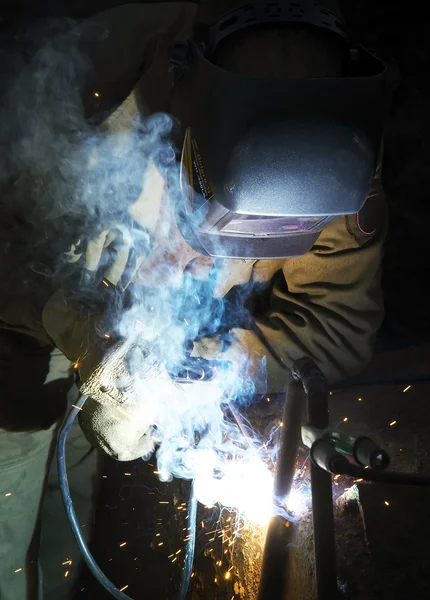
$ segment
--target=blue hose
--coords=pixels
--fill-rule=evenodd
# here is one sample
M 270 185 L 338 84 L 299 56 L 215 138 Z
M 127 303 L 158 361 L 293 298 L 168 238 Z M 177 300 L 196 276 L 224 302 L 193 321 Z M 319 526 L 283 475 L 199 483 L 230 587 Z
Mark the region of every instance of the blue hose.
M 65 453 L 66 441 L 69 432 L 78 413 L 82 408 L 86 401 L 87 397 L 82 395 L 78 400 L 67 416 L 60 430 L 57 446 L 57 459 L 60 488 L 64 504 L 71 528 L 82 556 L 88 568 L 101 585 L 115 598 L 119 600 L 132 600 L 131 597 L 122 592 L 110 581 L 99 567 L 90 552 L 78 522 L 70 494 L 66 466 L 66 457 Z
M 122 592 L 110 581 L 99 567 L 90 552 L 77 520 L 70 493 L 66 465 L 66 439 L 77 415 L 84 405 L 88 397 L 81 395 L 67 416 L 60 430 L 57 445 L 57 460 L 60 488 L 64 504 L 71 528 L 82 556 L 87 566 L 93 575 L 106 591 L 118 600 L 132 600 L 130 596 Z M 189 519 L 190 527 L 185 556 L 185 561 L 178 600 L 185 600 L 188 590 L 191 578 L 195 549 L 197 506 L 197 500 L 194 493 L 194 482 L 191 488 L 189 507 Z

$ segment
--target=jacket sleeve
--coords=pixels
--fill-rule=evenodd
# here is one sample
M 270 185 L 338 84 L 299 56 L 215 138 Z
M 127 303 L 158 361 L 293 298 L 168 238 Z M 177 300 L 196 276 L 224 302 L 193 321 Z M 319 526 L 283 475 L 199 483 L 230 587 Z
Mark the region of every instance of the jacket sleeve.
M 307 355 L 317 362 L 330 382 L 339 381 L 361 370 L 371 359 L 375 335 L 383 320 L 383 303 L 381 285 L 382 248 L 387 226 L 386 205 L 381 183 L 376 181 L 374 189 L 360 213 L 341 217 L 328 226 L 321 234 L 315 246 L 304 256 L 285 260 L 282 271 L 276 275 L 267 312 L 260 318 L 256 318 L 254 329 L 239 329 L 234 331 L 236 337 L 250 361 L 254 372 L 265 371 L 267 379 L 267 391 L 283 391 L 286 379 L 286 372 L 294 360 Z M 256 382 L 263 379 L 256 377 Z

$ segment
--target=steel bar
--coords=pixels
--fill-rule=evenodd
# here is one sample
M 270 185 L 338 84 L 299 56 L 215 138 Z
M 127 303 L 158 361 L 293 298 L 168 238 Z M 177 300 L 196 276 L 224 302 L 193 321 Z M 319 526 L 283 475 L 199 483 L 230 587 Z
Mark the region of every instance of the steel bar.
M 302 414 L 305 402 L 305 394 L 301 382 L 291 380 L 288 386 L 284 405 L 279 454 L 278 455 L 274 488 L 274 503 L 288 496 L 293 482 L 297 454 L 302 422 Z M 275 515 L 271 520 L 267 531 L 259 589 L 258 600 L 284 600 L 288 582 L 288 563 L 289 547 L 292 540 L 293 527 L 285 527 L 285 520 Z
M 338 596 L 336 569 L 334 518 L 331 475 L 312 462 L 311 467 L 312 509 L 316 578 L 317 600 L 335 600 Z M 325 379 L 318 381 L 318 376 L 314 380 L 309 380 L 307 392 L 307 420 L 309 426 L 322 430 L 326 429 L 329 425 L 328 396 Z

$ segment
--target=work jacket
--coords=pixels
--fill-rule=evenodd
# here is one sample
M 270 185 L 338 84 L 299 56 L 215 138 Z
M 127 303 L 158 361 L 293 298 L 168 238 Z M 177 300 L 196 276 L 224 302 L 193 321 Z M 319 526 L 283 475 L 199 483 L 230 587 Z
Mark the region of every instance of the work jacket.
M 254 283 L 259 296 L 258 308 L 249 303 L 252 318 L 245 322 L 232 323 L 230 343 L 246 356 L 255 372 L 264 371 L 264 388 L 269 392 L 283 391 L 291 362 L 303 356 L 309 356 L 317 362 L 331 382 L 342 380 L 360 371 L 371 359 L 375 336 L 383 317 L 381 282 L 382 247 L 386 229 L 385 204 L 379 169 L 367 200 L 360 213 L 340 217 L 325 228 L 310 251 L 303 256 L 276 260 L 255 260 L 225 259 L 217 261 L 216 279 L 211 289 L 214 298 L 230 297 L 238 289 L 250 289 Z M 71 37 L 86 74 L 81 89 L 87 118 L 103 110 L 110 111 L 103 123 L 88 125 L 107 136 L 119 136 L 136 126 L 136 118 L 166 111 L 173 78 L 168 61 L 168 50 L 173 41 L 189 39 L 196 17 L 196 4 L 176 2 L 172 3 L 123 5 L 104 12 L 83 23 Z M 1 327 L 31 336 L 44 345 L 53 341 L 45 332 L 41 317 L 43 303 L 31 294 L 22 294 L 1 303 Z M 223 348 L 214 337 L 214 343 L 205 339 L 195 344 L 194 355 L 222 358 Z M 156 227 L 158 206 L 149 195 L 145 224 L 150 232 Z M 83 256 L 75 252 L 72 261 L 76 269 L 85 266 Z M 64 255 L 71 251 L 65 242 Z

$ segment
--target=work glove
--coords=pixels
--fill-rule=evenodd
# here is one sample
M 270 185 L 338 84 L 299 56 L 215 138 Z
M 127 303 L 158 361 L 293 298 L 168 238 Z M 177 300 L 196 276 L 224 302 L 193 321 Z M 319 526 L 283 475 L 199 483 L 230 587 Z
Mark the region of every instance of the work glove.
M 153 445 L 150 429 L 154 421 L 154 408 L 151 400 L 163 385 L 170 394 L 173 382 L 157 361 L 153 352 L 141 341 L 139 332 L 132 332 L 127 340 L 116 341 L 108 333 L 103 331 L 103 319 L 101 315 L 95 315 L 83 307 L 67 300 L 64 292 L 59 291 L 45 305 L 42 316 L 44 327 L 55 345 L 64 353 L 79 376 L 80 392 L 89 396 L 79 415 L 82 429 L 91 444 L 100 448 L 117 460 L 128 461 L 152 453 Z

